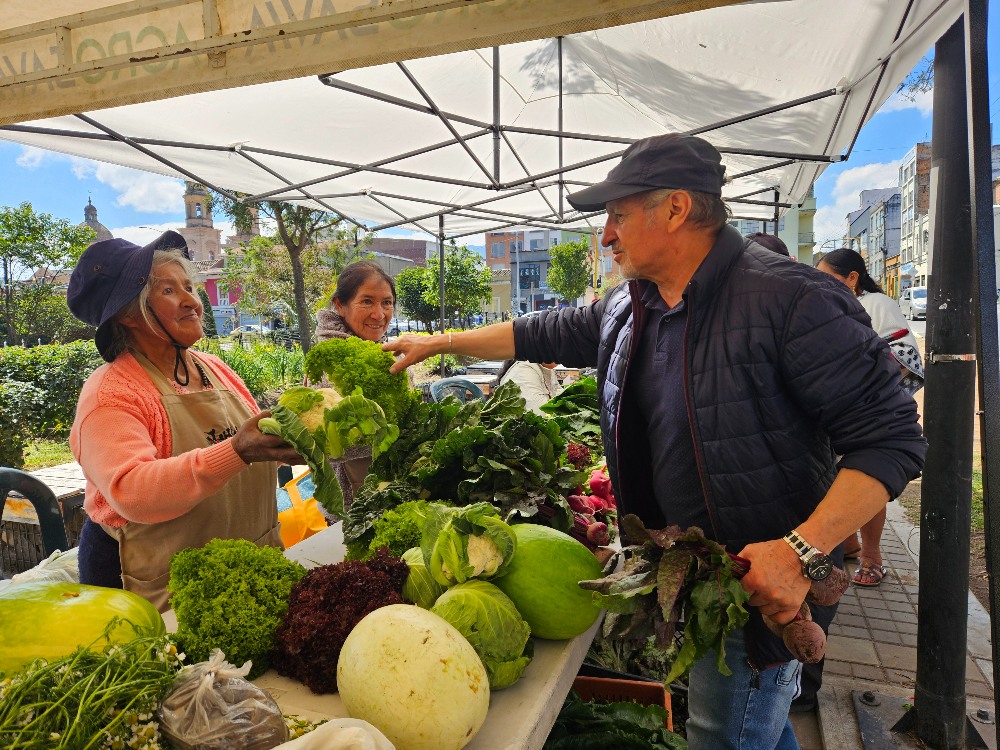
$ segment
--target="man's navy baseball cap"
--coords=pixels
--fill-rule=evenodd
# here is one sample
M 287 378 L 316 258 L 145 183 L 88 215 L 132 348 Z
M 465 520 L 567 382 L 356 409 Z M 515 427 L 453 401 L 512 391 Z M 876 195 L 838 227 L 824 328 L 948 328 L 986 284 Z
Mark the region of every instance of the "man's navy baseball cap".
M 67 303 L 74 316 L 84 322 L 97 327 L 95 343 L 100 354 L 106 361 L 110 361 L 108 353 L 111 342 L 111 320 L 138 296 L 146 284 L 155 250 L 175 251 L 190 258 L 186 242 L 178 232 L 168 231 L 143 247 L 119 238 L 95 242 L 84 251 L 72 272 L 67 291 Z
M 665 134 L 640 140 L 634 143 L 624 152 L 621 162 L 609 172 L 604 181 L 567 196 L 569 203 L 579 211 L 603 211 L 607 203 L 635 194 L 657 189 L 681 189 L 721 196 L 725 170 L 718 150 L 704 139 L 681 134 Z

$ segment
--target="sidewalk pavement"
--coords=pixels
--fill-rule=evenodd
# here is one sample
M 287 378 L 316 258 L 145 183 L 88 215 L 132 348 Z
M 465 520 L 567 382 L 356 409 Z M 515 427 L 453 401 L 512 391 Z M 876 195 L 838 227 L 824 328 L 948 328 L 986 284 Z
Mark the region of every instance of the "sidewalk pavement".
M 882 538 L 882 554 L 889 573 L 877 588 L 851 587 L 844 596 L 830 630 L 823 682 L 818 698 L 818 710 L 813 713 L 791 715 L 792 723 L 803 750 L 857 750 L 864 747 L 851 691 L 872 691 L 882 696 L 913 700 L 916 675 L 917 611 L 919 544 L 919 529 L 908 522 L 901 506 L 895 502 L 888 505 L 888 519 Z M 974 716 L 978 708 L 987 709 L 993 719 L 994 705 L 993 668 L 989 616 L 970 591 L 968 626 L 966 676 L 967 713 Z M 984 741 L 993 750 L 997 749 L 996 724 L 974 723 Z M 885 747 L 912 747 L 907 744 L 895 745 L 887 735 Z M 853 574 L 855 563 L 848 570 Z

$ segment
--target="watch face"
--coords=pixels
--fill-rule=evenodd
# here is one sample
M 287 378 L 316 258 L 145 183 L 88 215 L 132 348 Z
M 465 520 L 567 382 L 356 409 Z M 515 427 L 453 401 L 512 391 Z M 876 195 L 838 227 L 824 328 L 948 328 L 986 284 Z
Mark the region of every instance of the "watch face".
M 832 571 L 833 564 L 830 558 L 826 555 L 818 555 L 805 565 L 805 572 L 808 578 L 817 581 L 823 580 L 829 576 Z

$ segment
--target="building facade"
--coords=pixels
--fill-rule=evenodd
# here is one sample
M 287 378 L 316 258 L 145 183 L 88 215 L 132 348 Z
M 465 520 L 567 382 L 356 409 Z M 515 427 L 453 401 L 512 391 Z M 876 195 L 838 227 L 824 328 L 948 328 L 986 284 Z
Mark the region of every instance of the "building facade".
M 901 277 L 897 286 L 897 293 L 903 289 L 916 284 L 917 278 L 925 281 L 930 272 L 929 242 L 924 242 L 920 232 L 921 219 L 929 213 L 930 203 L 931 142 L 922 142 L 917 144 L 906 153 L 899 168 L 899 189 L 901 194 L 900 241 L 899 257 Z
M 797 261 L 812 264 L 812 258 L 815 241 L 813 222 L 816 211 L 816 201 L 814 192 L 811 187 L 800 205 L 790 207 L 779 219 L 777 236 L 782 240 L 789 251 L 790 256 Z M 758 232 L 774 234 L 774 222 L 757 219 L 735 218 L 728 222 L 744 236 Z
M 205 187 L 195 182 L 187 181 L 184 197 L 185 211 L 185 226 L 177 230 L 185 239 L 192 260 L 196 262 L 213 263 L 222 258 L 221 230 L 214 227 L 209 193 Z
M 554 245 L 583 240 L 590 245 L 593 254 L 596 246 L 595 272 L 598 282 L 614 272 L 611 250 L 601 248 L 598 237 L 589 230 L 560 230 L 526 229 L 485 233 L 485 258 L 487 266 L 494 272 L 507 270 L 510 274 L 511 295 L 509 305 L 499 311 L 510 310 L 521 313 L 557 307 L 561 299 L 548 287 L 548 271 L 551 265 L 549 251 Z

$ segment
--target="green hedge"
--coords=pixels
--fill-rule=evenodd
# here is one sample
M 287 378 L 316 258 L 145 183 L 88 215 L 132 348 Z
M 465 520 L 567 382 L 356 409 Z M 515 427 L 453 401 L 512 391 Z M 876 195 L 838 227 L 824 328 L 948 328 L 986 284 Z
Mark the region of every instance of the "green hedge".
M 87 378 L 103 361 L 92 341 L 78 341 L 68 344 L 31 347 L 0 347 L 0 466 L 22 467 L 24 446 L 34 439 L 66 439 L 72 425 L 80 392 Z M 204 340 L 198 347 L 220 357 L 241 377 L 258 400 L 268 391 L 302 383 L 304 358 L 298 345 L 291 349 L 257 342 L 248 348 L 236 346 L 224 351 L 217 340 Z

